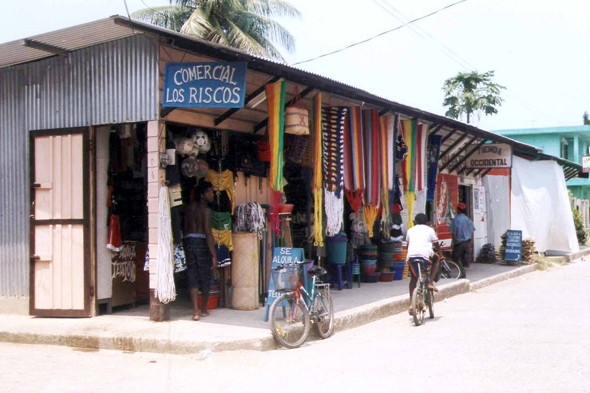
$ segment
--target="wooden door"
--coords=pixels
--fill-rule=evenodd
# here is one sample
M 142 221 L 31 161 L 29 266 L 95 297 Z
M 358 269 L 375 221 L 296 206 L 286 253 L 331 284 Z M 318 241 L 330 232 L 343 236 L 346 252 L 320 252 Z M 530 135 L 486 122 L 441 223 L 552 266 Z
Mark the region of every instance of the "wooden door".
M 90 245 L 90 193 L 89 170 L 89 135 L 87 129 L 72 129 L 68 130 L 30 131 L 30 184 L 31 188 L 30 233 L 31 268 L 30 273 L 30 314 L 39 316 L 62 317 L 91 317 L 90 303 L 92 294 Z

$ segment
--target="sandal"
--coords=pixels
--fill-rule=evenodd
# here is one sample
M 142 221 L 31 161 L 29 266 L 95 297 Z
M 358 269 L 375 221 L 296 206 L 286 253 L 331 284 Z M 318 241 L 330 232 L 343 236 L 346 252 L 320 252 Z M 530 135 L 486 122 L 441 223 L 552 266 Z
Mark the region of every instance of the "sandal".
M 413 310 L 411 305 L 410 304 L 408 311 L 409 315 L 413 316 L 411 315 L 413 315 Z

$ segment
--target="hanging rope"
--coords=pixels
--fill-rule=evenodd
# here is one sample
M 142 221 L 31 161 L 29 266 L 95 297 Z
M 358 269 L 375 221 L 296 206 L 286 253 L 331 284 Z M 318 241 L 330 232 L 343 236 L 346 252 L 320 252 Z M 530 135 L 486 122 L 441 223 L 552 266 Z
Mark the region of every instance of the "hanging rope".
M 327 220 L 326 233 L 327 237 L 332 237 L 339 233 L 342 227 L 344 210 L 343 195 L 344 190 L 343 185 L 344 143 L 344 130 L 345 116 L 347 111 L 347 107 L 332 107 L 323 109 L 322 117 L 323 170 L 325 203 L 324 201 Z
M 283 167 L 284 163 L 283 150 L 284 124 L 284 114 L 286 87 L 286 81 L 282 81 L 275 83 L 266 85 L 266 90 L 268 109 L 268 129 L 270 144 L 270 155 L 271 153 L 269 184 L 271 196 L 270 200 L 271 204 L 270 225 L 272 230 L 280 237 L 280 224 L 277 205 L 281 202 L 283 189 Z
M 175 300 L 176 296 L 174 278 L 174 266 L 172 250 L 173 246 L 171 223 L 169 194 L 167 186 L 161 186 L 159 194 L 158 227 L 157 283 L 155 294 L 159 301 L 165 304 Z
M 345 175 L 344 180 L 346 197 L 357 218 L 359 209 L 363 203 L 364 177 L 362 139 L 361 133 L 362 125 L 360 107 L 352 107 L 348 110 L 345 123 L 344 134 L 345 157 L 344 166 L 344 171 Z
M 314 170 L 313 183 L 314 207 L 314 228 L 313 232 L 314 246 L 323 246 L 323 220 L 322 213 L 323 199 L 322 152 L 322 95 L 320 91 L 313 99 L 312 104 L 312 118 L 311 129 L 314 142 L 313 145 L 313 166 Z

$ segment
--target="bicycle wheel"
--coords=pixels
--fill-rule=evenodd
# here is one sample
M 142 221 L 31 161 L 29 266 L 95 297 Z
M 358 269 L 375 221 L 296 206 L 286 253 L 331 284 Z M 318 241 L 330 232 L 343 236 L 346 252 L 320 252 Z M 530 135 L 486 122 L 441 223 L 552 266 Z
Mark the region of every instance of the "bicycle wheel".
M 434 318 L 434 291 L 428 288 L 426 298 L 426 302 L 428 306 L 429 316 L 430 320 Z
M 425 308 L 422 295 L 422 289 L 420 284 L 418 284 L 413 293 L 412 298 L 412 303 L 413 319 L 416 326 L 420 326 L 423 323 L 425 311 Z
M 271 331 L 273 336 L 277 342 L 287 348 L 296 348 L 302 345 L 305 341 L 309 333 L 310 325 L 310 320 L 308 310 L 303 304 L 303 299 L 298 299 L 294 293 L 288 293 L 281 296 L 273 303 L 269 312 L 270 314 Z
M 441 263 L 441 267 L 442 271 L 441 278 L 450 279 L 458 279 L 461 275 L 461 270 L 458 264 L 452 261 L 446 261 L 442 262 Z
M 317 315 L 315 323 L 316 329 L 320 337 L 323 339 L 329 338 L 333 334 L 334 328 L 334 312 L 332 300 L 328 290 L 324 289 L 323 291 L 318 291 L 314 303 L 314 311 Z

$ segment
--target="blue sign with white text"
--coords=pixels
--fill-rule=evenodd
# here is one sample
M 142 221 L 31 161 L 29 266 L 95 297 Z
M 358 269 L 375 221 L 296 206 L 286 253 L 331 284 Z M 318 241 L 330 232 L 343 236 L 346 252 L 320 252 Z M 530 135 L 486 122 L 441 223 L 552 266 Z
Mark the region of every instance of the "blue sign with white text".
M 508 230 L 507 233 L 506 245 L 505 260 L 508 261 L 521 261 L 522 257 L 521 258 L 522 248 L 522 230 Z
M 243 62 L 192 62 L 188 63 L 166 63 L 162 107 L 206 107 L 229 108 L 242 108 L 244 105 L 247 63 Z
M 304 262 L 304 248 L 275 247 L 273 250 L 273 254 L 271 266 L 271 270 L 282 265 L 286 264 Z M 271 273 L 271 279 L 269 282 L 269 288 L 267 300 L 267 306 L 265 316 L 265 321 L 268 321 L 268 313 L 271 306 L 274 301 L 284 293 L 275 291 L 275 284 Z

